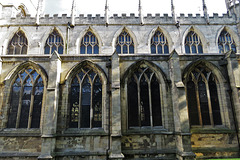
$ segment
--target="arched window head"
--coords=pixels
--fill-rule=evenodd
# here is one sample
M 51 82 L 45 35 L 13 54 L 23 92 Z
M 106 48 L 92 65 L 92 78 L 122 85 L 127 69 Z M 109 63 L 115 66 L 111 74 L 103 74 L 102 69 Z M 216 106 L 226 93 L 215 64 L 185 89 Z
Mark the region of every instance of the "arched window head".
M 231 50 L 236 53 L 236 45 L 231 35 L 225 30 L 223 30 L 220 35 L 218 39 L 218 43 L 219 53 L 225 53 L 229 51 L 230 50 Z
M 166 38 L 162 32 L 158 30 L 157 30 L 153 36 L 151 40 L 151 53 L 156 54 L 154 53 L 161 54 L 167 54 L 169 53 L 169 49 L 168 42 Z
M 64 46 L 63 39 L 59 33 L 55 28 L 54 31 L 51 33 L 46 41 L 44 49 L 44 54 L 52 54 L 55 50 L 56 52 L 57 50 L 58 54 L 63 54 L 64 50 Z
M 118 37 L 116 43 L 116 52 L 119 54 L 133 54 L 134 52 L 134 44 L 133 40 L 128 32 L 124 29 Z
M 79 70 L 79 71 L 75 76 L 72 81 L 71 84 L 71 90 L 69 95 L 70 101 L 70 118 L 69 127 L 72 128 L 101 128 L 102 126 L 102 84 L 101 80 L 99 76 L 95 71 L 88 67 L 84 67 Z
M 160 88 L 160 84 L 155 73 L 149 68 L 145 65 L 141 65 L 132 75 L 128 80 L 127 90 L 128 94 L 128 126 L 129 128 L 136 127 L 153 127 L 162 126 L 161 102 L 160 93 L 161 89 Z
M 8 45 L 7 54 L 10 55 L 20 55 L 27 54 L 28 42 L 28 41 L 24 33 L 22 32 L 24 31 L 19 30 L 18 32 L 14 34 L 13 38 L 11 40 Z
M 80 48 L 80 54 L 99 54 L 99 45 L 97 37 L 90 31 L 88 31 L 85 35 L 81 41 Z
M 219 101 L 218 96 L 217 83 L 216 78 L 213 73 L 209 70 L 208 70 L 201 66 L 199 66 L 194 69 L 189 75 L 187 82 L 187 98 L 190 123 L 191 126 L 198 125 L 202 126 L 209 125 L 222 125 L 222 121 L 220 111 Z
M 11 87 L 12 89 L 10 99 L 11 97 L 10 104 L 10 108 L 7 126 L 7 128 L 39 128 L 40 126 L 40 122 L 42 106 L 42 102 L 44 90 L 44 84 L 42 78 L 39 73 L 35 70 L 33 68 L 29 67 L 30 68 L 24 69 L 18 73 L 14 82 Z
M 202 43 L 200 38 L 194 31 L 190 31 L 186 37 L 185 42 L 185 52 L 188 53 L 203 53 L 203 48 Z

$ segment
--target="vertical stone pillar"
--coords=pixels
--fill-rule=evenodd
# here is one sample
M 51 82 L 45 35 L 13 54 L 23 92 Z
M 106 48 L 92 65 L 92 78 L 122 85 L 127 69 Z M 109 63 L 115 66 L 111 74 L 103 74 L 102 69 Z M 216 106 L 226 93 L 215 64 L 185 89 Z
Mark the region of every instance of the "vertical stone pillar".
M 180 160 L 194 159 L 195 155 L 192 151 L 191 144 L 191 138 L 189 121 L 187 105 L 186 100 L 186 94 L 183 82 L 182 81 L 181 71 L 179 61 L 179 57 L 175 50 L 174 50 L 170 56 L 169 63 L 170 68 L 171 88 L 172 96 L 174 120 L 176 137 L 177 157 Z
M 227 64 L 227 68 L 230 84 L 230 85 L 232 92 L 232 96 L 233 106 L 232 106 L 235 113 L 233 113 L 234 115 L 234 119 L 236 122 L 236 129 L 237 127 L 239 142 L 240 140 L 240 111 L 239 94 L 240 88 L 239 73 L 240 71 L 238 62 L 236 58 L 236 55 L 230 51 L 226 54 L 226 58 L 228 63 Z
M 55 147 L 56 138 L 55 138 L 57 123 L 58 104 L 59 90 L 59 85 L 61 69 L 61 60 L 57 52 L 55 51 L 52 55 L 50 59 L 49 66 L 49 71 L 48 84 L 46 94 L 45 109 L 43 114 L 44 114 L 43 126 L 42 130 L 42 142 L 41 155 L 37 158 L 40 159 L 54 159 L 54 155 L 53 154 Z
M 111 129 L 110 127 L 111 132 L 110 149 L 109 158 L 112 159 L 119 159 L 119 160 L 124 158 L 124 156 L 121 151 L 121 113 L 120 94 L 120 74 L 119 61 L 119 57 L 117 53 L 115 52 L 112 56 L 112 74 L 111 78 L 112 86 L 112 102 L 110 108 L 111 106 L 110 112 L 111 110 Z

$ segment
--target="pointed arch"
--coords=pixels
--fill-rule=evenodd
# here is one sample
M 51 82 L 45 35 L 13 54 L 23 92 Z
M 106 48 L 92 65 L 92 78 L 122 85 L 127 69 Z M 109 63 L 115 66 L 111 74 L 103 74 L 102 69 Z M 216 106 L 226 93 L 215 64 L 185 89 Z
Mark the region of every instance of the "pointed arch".
M 98 44 L 97 42 L 98 48 L 98 54 L 102 52 L 101 51 L 103 44 L 102 40 L 96 29 L 92 28 L 94 27 L 89 26 L 89 27 L 80 32 L 79 36 L 76 41 L 76 48 L 77 46 L 76 51 L 77 55 L 78 54 L 82 51 L 80 49 L 81 43 L 83 39 L 88 32 L 91 32 L 94 36 L 95 37 L 96 37 Z
M 187 28 L 183 35 L 182 44 L 182 46 L 185 50 L 185 54 L 186 53 L 185 42 L 187 37 L 190 32 L 191 32 L 195 33 L 197 37 L 199 37 L 202 47 L 202 52 L 202 53 L 206 53 L 208 52 L 207 45 L 208 47 L 207 42 L 207 41 L 204 35 L 201 31 L 200 29 L 199 29 L 195 26 L 191 26 Z M 201 52 L 197 52 L 197 53 L 201 53 Z M 200 48 L 199 50 L 201 50 Z
M 144 60 L 139 60 L 130 66 L 125 72 L 121 78 L 121 88 L 122 110 L 124 114 L 122 114 L 124 126 L 128 126 L 128 128 L 135 129 L 141 129 L 141 127 L 150 127 L 151 129 L 156 128 L 168 128 L 168 124 L 166 122 L 171 118 L 167 116 L 167 108 L 170 105 L 167 100 L 168 95 L 167 94 L 168 87 L 167 80 L 165 75 L 158 65 L 148 61 Z M 127 128 L 124 129 L 127 130 Z
M 171 53 L 173 45 L 173 42 L 171 37 L 169 33 L 162 27 L 158 26 L 158 27 L 153 29 L 150 33 L 148 39 L 148 43 L 149 53 L 151 53 L 151 42 L 153 37 L 157 31 L 158 31 L 163 34 L 167 41 L 168 46 L 168 50 L 169 52 L 167 53 Z
M 116 49 L 117 51 L 117 43 L 118 39 L 122 32 L 123 34 L 124 30 L 130 37 L 130 40 L 131 38 L 133 43 L 129 45 L 131 45 L 134 47 L 130 49 L 133 49 L 133 53 L 137 53 L 137 48 L 138 44 L 137 39 L 135 35 L 130 29 L 125 26 L 124 26 L 120 28 L 115 34 L 113 38 L 112 47 L 113 45 L 113 53 Z M 127 49 L 129 54 L 130 53 L 129 50 L 128 46 Z
M 9 97 L 5 101 L 8 113 L 6 113 L 8 119 L 5 124 L 6 128 L 23 128 L 27 129 L 32 128 L 41 128 L 43 116 L 42 112 L 44 111 L 44 107 L 47 84 L 47 75 L 44 69 L 39 65 L 34 62 L 29 61 L 16 65 L 8 74 L 5 79 L 6 95 L 4 96 Z
M 224 27 L 221 27 L 218 31 L 216 35 L 216 39 L 215 37 L 216 42 L 215 43 L 217 47 L 218 45 L 219 46 L 219 42 L 219 38 L 222 32 L 225 31 L 232 37 L 236 47 L 236 53 L 239 53 L 240 51 L 240 41 L 239 37 L 236 32 L 234 32 L 231 28 L 227 26 L 222 26 Z M 218 47 L 218 52 L 219 50 L 219 48 L 220 47 Z
M 13 31 L 10 37 L 12 38 L 10 39 L 9 40 L 8 45 L 6 49 L 6 54 L 11 55 L 18 55 L 27 54 L 29 46 L 28 38 L 27 37 L 26 33 L 23 28 L 19 27 L 19 28 L 15 30 L 15 32 Z
M 68 128 L 86 128 L 90 129 L 95 128 L 102 128 L 106 129 L 105 125 L 107 122 L 106 115 L 107 117 L 106 97 L 107 99 L 107 78 L 105 72 L 99 66 L 95 64 L 90 61 L 85 60 L 75 65 L 70 69 L 65 78 L 66 82 L 66 94 L 68 95 L 67 100 L 69 102 L 65 114 L 70 115 L 65 121 L 69 123 L 65 125 Z
M 41 50 L 43 53 L 44 54 L 50 54 L 50 52 L 53 53 L 53 51 L 57 49 L 58 53 L 60 54 L 64 54 L 65 52 L 65 41 L 64 36 L 62 32 L 58 27 L 53 27 L 55 28 L 50 29 L 48 33 L 44 35 L 42 43 Z M 51 41 L 48 41 L 51 35 L 52 34 L 53 34 L 50 40 Z
M 226 96 L 227 96 L 225 85 L 226 81 L 223 75 L 218 67 L 211 63 L 205 60 L 199 60 L 189 64 L 183 71 L 183 81 L 186 87 L 185 88 L 187 95 L 187 100 L 188 110 L 190 121 L 191 127 L 198 126 L 203 127 L 209 125 L 214 127 L 220 125 L 224 125 L 229 126 L 229 115 L 227 107 L 227 100 Z

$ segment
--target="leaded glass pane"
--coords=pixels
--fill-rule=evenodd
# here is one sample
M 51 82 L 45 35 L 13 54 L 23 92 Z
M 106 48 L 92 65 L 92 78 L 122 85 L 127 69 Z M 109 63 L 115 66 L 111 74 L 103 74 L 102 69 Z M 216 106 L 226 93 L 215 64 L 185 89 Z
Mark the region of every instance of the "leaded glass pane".
M 140 125 L 139 123 L 138 104 L 138 93 L 137 84 L 134 79 L 134 78 L 133 76 L 130 80 L 130 82 L 128 84 L 128 126 L 131 127 L 136 127 Z
M 10 55 L 16 55 L 27 54 L 28 42 L 28 41 L 25 35 L 22 31 L 17 31 L 19 32 L 15 33 L 12 39 L 9 43 L 8 45 L 8 49 L 7 54 Z
M 150 121 L 150 114 L 149 97 L 149 87 L 146 79 L 143 75 L 140 81 L 140 112 L 141 126 L 151 126 Z
M 90 31 L 88 31 L 83 38 L 80 45 L 80 54 L 99 54 L 99 44 L 97 39 L 95 35 Z
M 102 85 L 100 80 L 99 77 L 97 77 L 94 83 L 93 88 L 93 96 L 92 101 L 93 111 L 93 115 L 92 126 L 93 128 L 98 127 L 102 127 Z
M 90 126 L 90 113 L 91 97 L 91 85 L 89 81 L 88 77 L 86 77 L 83 82 L 82 87 L 81 94 L 82 92 L 81 99 L 81 113 L 82 111 L 81 116 L 81 128 L 89 128 Z
M 55 30 L 51 33 L 46 41 L 45 46 L 44 54 L 51 54 L 55 51 L 59 52 L 57 53 L 59 54 L 63 54 L 63 50 L 64 46 L 63 39 L 60 34 L 59 34 L 57 30 L 53 29 Z
M 213 117 L 214 125 L 222 125 L 222 123 L 220 111 L 218 96 L 217 92 L 217 88 L 216 83 L 212 80 L 212 76 L 209 82 L 209 88 L 211 99 L 211 103 L 212 107 Z
M 164 35 L 161 31 L 157 30 L 151 40 L 151 53 L 157 53 L 159 54 L 166 53 L 164 54 L 169 53 L 168 47 L 168 43 Z M 157 47 L 157 51 L 156 49 Z
M 134 53 L 134 45 L 133 41 L 131 37 L 127 31 L 123 30 L 122 32 L 117 39 L 116 44 L 116 52 L 119 54 L 130 54 Z
M 225 30 L 223 30 L 220 35 L 218 39 L 219 54 L 220 53 L 225 53 L 232 49 L 236 54 L 236 45 L 233 39 L 229 33 Z
M 159 84 L 157 80 L 155 75 L 154 75 L 151 82 L 151 92 L 152 108 L 153 122 L 153 126 L 162 126 L 162 122 L 161 109 L 161 105 L 160 101 L 161 103 L 160 96 L 160 89 Z
M 71 88 L 70 105 L 70 122 L 69 127 L 72 128 L 78 128 L 78 124 L 80 111 L 79 102 L 79 97 L 80 87 L 78 83 L 77 84 L 75 83 L 76 84 L 72 84 Z M 78 78 L 75 78 L 75 82 L 78 82 L 77 79 Z

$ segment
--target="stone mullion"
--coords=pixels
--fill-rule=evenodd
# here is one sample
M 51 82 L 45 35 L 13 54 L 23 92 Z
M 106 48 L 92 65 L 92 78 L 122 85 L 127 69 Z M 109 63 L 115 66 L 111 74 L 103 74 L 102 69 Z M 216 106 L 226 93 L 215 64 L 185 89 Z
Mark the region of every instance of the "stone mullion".
M 30 106 L 29 112 L 28 125 L 27 129 L 28 128 L 31 128 L 31 124 L 32 116 L 33 109 L 34 105 L 33 107 L 34 101 L 34 91 L 35 89 L 33 85 L 32 89 L 31 98 L 31 102 L 29 108 Z
M 140 87 L 140 83 L 138 79 L 137 84 L 138 98 L 138 126 L 141 127 L 141 101 L 140 90 L 141 92 Z
M 81 119 L 82 107 L 81 102 L 82 104 L 82 97 L 81 99 L 82 95 L 82 83 L 84 79 L 80 82 L 80 86 L 78 87 L 80 87 L 79 94 L 79 108 L 78 121 L 78 128 L 81 128 Z
M 22 104 L 21 106 L 22 102 L 22 98 L 24 87 L 23 82 L 22 81 L 21 87 L 20 96 L 19 97 L 19 101 L 17 115 L 16 124 L 16 128 L 20 127 L 19 126 L 21 113 Z
M 150 117 L 150 122 L 152 128 L 153 126 L 153 121 L 152 108 L 152 101 L 151 96 L 152 98 L 151 93 L 151 81 L 149 81 L 148 84 L 149 98 L 149 103 Z
M 93 84 L 94 80 L 92 81 L 91 82 L 91 92 L 90 97 L 91 95 L 90 100 L 90 128 L 93 128 L 93 123 L 92 125 L 93 121 L 93 103 L 92 105 L 93 101 Z
M 208 103 L 209 113 L 211 125 L 214 126 L 213 114 L 212 109 L 211 102 L 210 93 L 209 86 L 207 82 L 205 82 L 207 94 Z
M 198 81 L 196 81 L 195 83 L 194 81 L 195 87 L 196 97 L 198 110 L 199 122 L 200 125 L 203 126 L 202 118 L 201 109 L 200 101 L 198 87 Z

